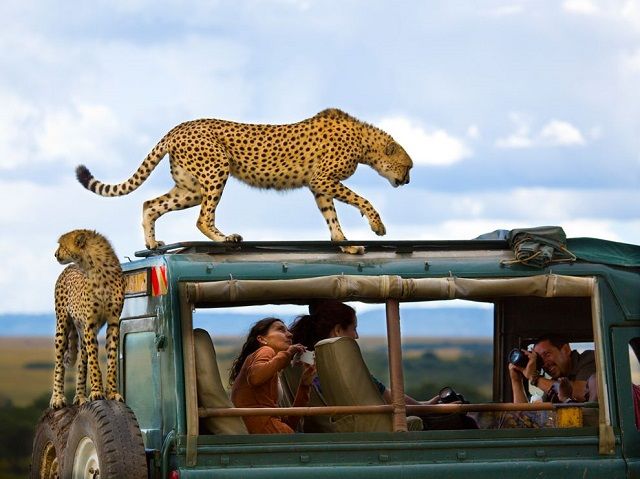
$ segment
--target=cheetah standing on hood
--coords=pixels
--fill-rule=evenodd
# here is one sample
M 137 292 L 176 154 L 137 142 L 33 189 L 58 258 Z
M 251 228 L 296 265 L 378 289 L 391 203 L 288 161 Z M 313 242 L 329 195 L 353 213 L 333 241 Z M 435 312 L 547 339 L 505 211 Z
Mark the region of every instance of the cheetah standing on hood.
M 54 383 L 50 406 L 55 409 L 66 406 L 64 391 L 65 366 L 70 366 L 75 362 L 79 338 L 80 348 L 80 360 L 78 364 L 74 404 L 86 403 L 86 368 L 89 367 L 90 387 L 89 400 L 104 399 L 123 400 L 117 389 L 117 357 L 119 337 L 119 321 L 124 302 L 125 282 L 119 261 L 107 239 L 94 231 L 80 229 L 61 235 L 55 256 L 60 264 L 71 264 L 60 274 L 55 287 L 55 301 L 56 323 Z M 98 358 L 98 347 L 97 332 L 107 323 L 107 385 L 105 394 Z

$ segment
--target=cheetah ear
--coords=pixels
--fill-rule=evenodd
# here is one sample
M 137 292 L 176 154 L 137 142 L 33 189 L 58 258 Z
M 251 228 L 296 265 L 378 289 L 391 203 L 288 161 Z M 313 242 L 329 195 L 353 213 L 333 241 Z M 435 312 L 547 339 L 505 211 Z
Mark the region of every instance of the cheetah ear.
M 397 144 L 393 141 L 392 141 L 386 146 L 385 150 L 385 154 L 388 156 L 390 156 L 394 154 L 396 150 Z
M 77 248 L 82 248 L 85 246 L 86 242 L 86 235 L 83 233 L 81 233 L 77 235 L 74 242 Z

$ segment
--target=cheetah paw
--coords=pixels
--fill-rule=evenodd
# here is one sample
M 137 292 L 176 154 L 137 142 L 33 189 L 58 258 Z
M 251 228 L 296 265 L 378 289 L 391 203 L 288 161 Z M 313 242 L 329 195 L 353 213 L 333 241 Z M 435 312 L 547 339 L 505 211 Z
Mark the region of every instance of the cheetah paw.
M 122 402 L 124 402 L 124 400 L 123 396 L 116 392 L 111 392 L 107 393 L 107 399 Z
M 101 391 L 91 391 L 90 395 L 89 396 L 89 400 L 92 401 L 101 400 L 105 398 L 104 393 Z
M 386 229 L 383 223 L 379 222 L 375 222 L 377 223 L 371 223 L 371 230 L 379 236 L 384 236 L 386 233 Z
M 61 409 L 65 407 L 66 407 L 66 398 L 63 396 L 57 395 L 55 394 L 51 397 L 49 405 L 52 409 Z
M 73 401 L 73 405 L 76 405 L 80 406 L 88 402 L 88 401 L 85 395 L 75 395 Z
M 165 243 L 162 241 L 150 240 L 145 243 L 146 248 L 150 250 L 154 250 L 159 248 L 165 246 Z
M 243 240 L 242 236 L 238 234 L 232 234 L 224 237 L 224 242 L 236 242 L 234 243 L 240 242 Z
M 356 254 L 361 255 L 359 254 L 364 254 L 365 250 L 366 249 L 362 246 L 340 246 L 341 250 L 345 253 L 352 254 Z

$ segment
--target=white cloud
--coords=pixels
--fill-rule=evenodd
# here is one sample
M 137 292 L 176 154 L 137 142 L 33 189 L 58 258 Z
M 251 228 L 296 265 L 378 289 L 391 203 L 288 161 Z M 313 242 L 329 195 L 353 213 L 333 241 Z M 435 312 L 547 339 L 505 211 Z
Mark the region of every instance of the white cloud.
M 393 136 L 395 140 L 399 142 L 412 158 L 416 165 L 448 166 L 471 156 L 472 152 L 463 141 L 451 135 L 441 128 L 428 132 L 419 125 L 404 117 L 397 116 L 382 119 L 377 125 L 385 131 Z
M 542 141 L 552 146 L 560 146 L 583 145 L 585 144 L 585 140 L 581 132 L 574 126 L 567 122 L 553 119 L 541 129 L 539 136 Z
M 125 135 L 126 128 L 122 125 L 113 111 L 105 105 L 76 103 L 66 109 L 44 113 L 41 132 L 37 133 L 35 140 L 41 152 L 41 156 L 51 161 L 59 161 L 66 164 L 74 165 L 80 162 L 111 162 L 117 155 L 111 146 Z
M 0 104 L 2 104 L 2 108 L 0 108 L 0 170 L 9 170 L 25 164 L 29 161 L 32 156 L 33 147 L 31 143 L 34 124 L 38 122 L 39 112 L 34 106 L 27 102 L 22 100 L 16 96 L 0 91 Z
M 532 135 L 531 130 L 531 120 L 527 117 L 519 113 L 510 113 L 510 119 L 514 127 L 514 132 L 506 137 L 497 139 L 495 143 L 496 147 L 504 149 L 520 149 L 547 146 L 574 146 L 587 144 L 585 138 L 579 129 L 570 123 L 562 120 L 553 119 L 547 122 L 536 135 Z M 595 139 L 595 135 L 591 137 Z
M 621 24 L 631 28 L 636 33 L 640 32 L 640 3 L 636 0 L 565 0 L 562 4 L 562 9 L 569 14 L 581 15 L 595 18 L 599 21 L 605 20 L 609 22 Z
M 132 154 L 141 160 L 166 131 L 179 122 L 202 117 L 216 117 L 240 120 L 254 92 L 242 73 L 247 60 L 247 49 L 233 42 L 212 37 L 192 35 L 155 43 L 133 43 L 118 40 L 95 43 L 89 40 L 83 42 L 47 41 L 34 32 L 23 35 L 30 40 L 22 48 L 14 43 L 14 34 L 5 32 L 0 38 L 0 45 L 10 46 L 1 63 L 17 77 L 23 76 L 32 83 L 30 89 L 6 81 L 0 82 L 0 170 L 32 169 L 38 163 L 74 165 L 80 162 L 118 164 L 125 154 Z M 281 105 L 293 104 L 304 105 L 305 96 L 297 91 L 288 96 L 284 93 L 285 87 L 278 86 L 283 92 L 279 97 Z M 29 74 L 32 70 L 41 72 L 38 77 Z M 40 84 L 43 78 L 47 79 L 46 86 Z M 118 65 L 118 72 L 114 75 L 114 65 Z M 311 71 L 305 80 L 314 76 Z M 47 47 L 40 51 L 39 44 Z
M 640 3 L 636 0 L 626 0 L 619 11 L 622 19 L 630 23 L 635 29 L 640 29 Z
M 112 163 L 119 157 L 114 145 L 126 137 L 126 127 L 107 106 L 97 104 L 75 103 L 54 108 L 46 108 L 6 92 L 0 92 L 4 108 L 0 114 L 0 170 L 14 170 L 20 168 L 31 168 L 40 163 L 74 165 L 84 161 Z
M 592 15 L 597 13 L 600 11 L 598 6 L 594 2 L 590 0 L 567 0 L 562 3 L 562 7 L 566 12 L 578 14 L 588 15 Z
M 530 120 L 521 113 L 513 112 L 509 114 L 510 120 L 514 127 L 514 132 L 507 137 L 496 140 L 495 144 L 498 148 L 511 149 L 529 148 L 533 146 L 533 142 L 530 136 Z

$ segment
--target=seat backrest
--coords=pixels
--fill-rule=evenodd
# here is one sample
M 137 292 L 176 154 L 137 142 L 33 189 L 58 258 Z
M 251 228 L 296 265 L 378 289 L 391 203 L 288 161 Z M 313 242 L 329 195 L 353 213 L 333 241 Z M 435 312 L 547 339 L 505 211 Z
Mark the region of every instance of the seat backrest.
M 373 381 L 370 373 L 363 359 L 359 346 L 354 339 L 346 337 L 324 339 L 318 342 L 314 347 L 316 354 L 316 364 L 321 386 L 322 394 L 329 405 L 334 406 L 375 405 L 384 405 L 385 401 Z M 392 432 L 392 419 L 390 414 L 343 415 L 333 419 L 336 431 L 345 432 Z
M 209 334 L 205 329 L 197 328 L 193 330 L 198 403 L 199 407 L 216 408 L 232 408 L 233 406 L 222 384 L 216 357 L 215 349 Z M 211 434 L 249 434 L 241 417 L 207 417 L 200 421 Z
M 300 381 L 303 369 L 300 364 L 287 366 L 281 373 L 281 380 L 284 392 L 285 402 L 280 406 L 287 407 L 291 407 L 294 401 L 295 397 Z M 303 432 L 308 433 L 323 433 L 336 432 L 334 423 L 329 416 L 321 415 L 317 416 L 308 416 L 304 417 L 301 423 Z M 328 406 L 327 402 L 320 391 L 314 386 L 311 386 L 310 395 L 308 406 L 313 407 L 324 406 Z

